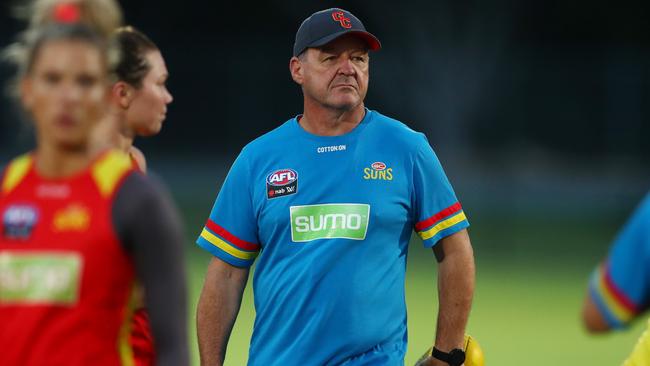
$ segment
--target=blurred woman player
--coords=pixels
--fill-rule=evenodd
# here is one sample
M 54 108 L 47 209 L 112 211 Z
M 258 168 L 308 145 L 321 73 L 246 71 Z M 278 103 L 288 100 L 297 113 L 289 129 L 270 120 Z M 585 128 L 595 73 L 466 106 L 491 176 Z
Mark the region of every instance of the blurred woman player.
M 120 58 L 113 75 L 116 80 L 112 89 L 112 113 L 96 129 L 94 141 L 98 147 L 115 146 L 129 153 L 140 170 L 146 171 L 146 160 L 140 150 L 132 146 L 135 136 L 149 137 L 159 133 L 166 115 L 166 106 L 174 100 L 166 87 L 168 73 L 163 57 L 157 45 L 141 32 L 130 26 L 121 27 L 123 16 L 118 3 L 114 0 L 34 0 L 24 13 L 29 15 L 30 30 L 49 23 L 57 18 L 61 20 L 76 19 L 91 27 L 107 39 L 114 38 L 119 48 Z
M 166 107 L 173 99 L 165 85 L 168 75 L 165 63 L 159 48 L 145 35 L 132 27 L 120 27 L 123 18 L 121 9 L 115 0 L 36 0 L 31 4 L 29 21 L 32 28 L 49 23 L 58 18 L 65 21 L 70 18 L 77 18 L 82 22 L 92 27 L 104 37 L 113 39 L 118 47 L 120 56 L 118 63 L 113 69 L 113 79 L 117 80 L 111 88 L 111 108 L 107 116 L 93 130 L 92 145 L 97 149 L 101 150 L 111 147 L 116 147 L 128 153 L 135 167 L 145 173 L 147 166 L 144 154 L 132 144 L 136 136 L 152 136 L 159 132 L 166 115 Z M 155 354 L 152 334 L 145 306 L 144 292 L 141 286 L 135 286 L 134 312 L 130 340 L 137 366 L 149 366 L 155 364 Z
M 1 365 L 102 365 L 135 364 L 128 340 L 131 317 L 129 301 L 136 275 L 145 285 L 159 365 L 187 365 L 188 361 L 186 341 L 184 272 L 182 266 L 182 236 L 178 221 L 169 199 L 157 185 L 136 172 L 128 155 L 118 151 L 107 151 L 96 155 L 91 142 L 91 133 L 98 121 L 105 117 L 109 87 L 109 52 L 102 39 L 82 25 L 47 25 L 35 33 L 29 44 L 20 83 L 21 102 L 35 122 L 37 147 L 34 152 L 14 159 L 7 167 L 0 178 L 0 316 Z

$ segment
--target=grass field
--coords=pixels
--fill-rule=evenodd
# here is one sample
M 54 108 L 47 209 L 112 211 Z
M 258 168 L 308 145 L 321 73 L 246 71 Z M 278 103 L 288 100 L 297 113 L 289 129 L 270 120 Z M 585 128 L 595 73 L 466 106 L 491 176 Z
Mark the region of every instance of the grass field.
M 474 215 L 470 234 L 474 245 L 477 265 L 477 283 L 474 303 L 468 330 L 480 343 L 486 354 L 486 364 L 492 366 L 525 365 L 529 366 L 584 365 L 596 366 L 617 365 L 625 358 L 645 326 L 644 321 L 639 321 L 626 331 L 603 336 L 589 336 L 581 328 L 579 316 L 587 279 L 593 267 L 603 255 L 622 218 L 569 219 L 527 216 L 519 219 L 508 216 Z M 410 366 L 429 345 L 434 335 L 437 298 L 436 293 L 436 265 L 430 250 L 423 249 L 415 239 L 410 249 L 406 286 L 409 321 L 409 346 L 405 364 Z M 247 287 L 241 311 L 228 346 L 226 365 L 237 366 L 245 365 L 254 316 L 252 291 Z M 188 247 L 187 258 L 190 273 L 191 343 L 195 365 L 198 365 L 194 319 L 194 312 L 209 255 L 194 247 Z M 188 232 L 198 231 L 202 220 L 189 214 Z

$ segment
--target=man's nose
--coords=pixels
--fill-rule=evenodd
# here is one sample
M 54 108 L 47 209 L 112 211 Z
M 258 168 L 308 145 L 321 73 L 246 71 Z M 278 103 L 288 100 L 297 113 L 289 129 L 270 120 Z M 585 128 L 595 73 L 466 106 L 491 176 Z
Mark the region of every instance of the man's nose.
M 339 72 L 345 75 L 353 75 L 356 71 L 350 58 L 346 57 L 347 58 L 343 58 L 339 67 Z

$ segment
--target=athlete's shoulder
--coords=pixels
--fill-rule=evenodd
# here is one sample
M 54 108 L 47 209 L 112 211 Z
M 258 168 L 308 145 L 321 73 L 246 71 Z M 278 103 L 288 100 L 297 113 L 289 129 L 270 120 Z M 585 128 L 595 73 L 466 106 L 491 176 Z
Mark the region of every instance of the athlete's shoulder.
M 0 193 L 7 193 L 17 186 L 25 177 L 33 165 L 33 155 L 30 153 L 26 153 L 13 159 L 0 170 Z
M 392 143 L 401 144 L 406 147 L 419 148 L 428 145 L 427 137 L 421 132 L 412 129 L 405 123 L 394 118 L 389 117 L 374 110 L 369 110 L 369 113 L 372 113 L 372 122 L 376 130 L 380 132 L 381 134 L 390 136 Z
M 132 161 L 132 162 L 137 169 L 144 173 L 146 173 L 147 169 L 147 164 L 146 159 L 144 154 L 141 150 L 134 146 L 131 146 L 129 150 L 129 155 Z
M 417 136 L 422 135 L 420 132 L 416 131 L 411 128 L 405 123 L 401 121 L 391 117 L 385 115 L 375 110 L 369 110 L 369 113 L 371 113 L 371 117 L 376 127 L 381 129 L 409 137 L 414 138 Z
M 129 197 L 127 200 L 122 200 L 135 204 L 140 201 L 156 200 L 164 197 L 166 199 L 171 199 L 170 193 L 160 178 L 154 174 L 149 175 L 145 175 L 138 171 L 134 174 L 130 174 L 124 178 L 124 182 L 120 186 L 116 188 L 116 194 L 122 197 Z
M 104 197 L 112 197 L 123 181 L 126 176 L 137 170 L 133 163 L 129 154 L 119 150 L 113 149 L 103 153 L 94 161 L 90 167 L 90 173 L 100 193 Z

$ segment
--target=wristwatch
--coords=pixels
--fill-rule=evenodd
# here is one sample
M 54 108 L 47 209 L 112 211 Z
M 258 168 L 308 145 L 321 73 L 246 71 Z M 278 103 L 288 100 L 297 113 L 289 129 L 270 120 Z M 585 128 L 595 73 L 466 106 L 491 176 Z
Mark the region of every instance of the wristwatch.
M 449 353 L 441 351 L 434 347 L 433 348 L 431 354 L 432 357 L 445 362 L 452 366 L 461 366 L 465 360 L 465 352 L 460 349 L 452 349 Z

